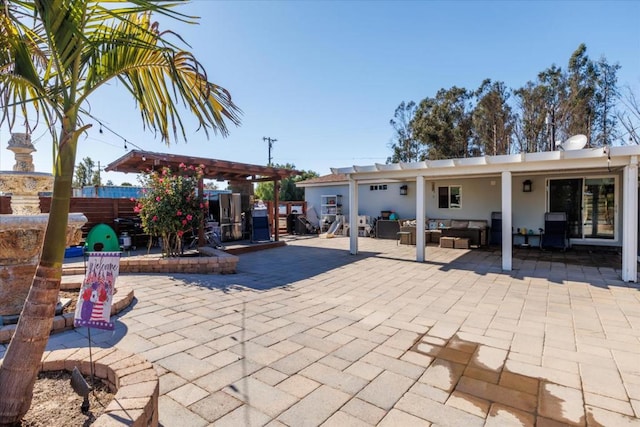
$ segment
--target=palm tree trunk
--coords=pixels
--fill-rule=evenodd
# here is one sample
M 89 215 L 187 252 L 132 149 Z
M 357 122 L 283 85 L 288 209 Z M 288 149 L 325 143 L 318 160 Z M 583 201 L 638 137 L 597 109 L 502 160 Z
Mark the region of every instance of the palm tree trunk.
M 58 158 L 60 161 L 54 174 L 54 186 L 51 207 L 40 260 L 29 292 L 12 339 L 0 367 L 0 426 L 16 424 L 24 417 L 31 404 L 33 389 L 52 325 L 59 292 L 68 218 L 72 179 L 75 160 L 77 137 L 70 133 L 63 131 Z

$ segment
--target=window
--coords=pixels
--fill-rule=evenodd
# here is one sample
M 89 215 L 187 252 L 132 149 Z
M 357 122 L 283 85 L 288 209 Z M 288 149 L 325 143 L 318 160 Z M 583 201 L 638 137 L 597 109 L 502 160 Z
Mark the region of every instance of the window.
M 442 209 L 461 209 L 461 186 L 452 186 L 438 187 L 438 207 Z
M 370 185 L 370 191 L 387 190 L 387 185 L 385 184 L 381 185 Z

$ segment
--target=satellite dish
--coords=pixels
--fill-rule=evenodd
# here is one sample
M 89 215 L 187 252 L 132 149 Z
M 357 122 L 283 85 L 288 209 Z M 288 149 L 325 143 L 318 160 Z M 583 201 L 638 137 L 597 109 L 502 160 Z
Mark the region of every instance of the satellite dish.
M 585 147 L 587 143 L 587 136 L 580 134 L 572 136 L 563 142 L 560 147 L 565 151 L 574 150 L 579 150 Z

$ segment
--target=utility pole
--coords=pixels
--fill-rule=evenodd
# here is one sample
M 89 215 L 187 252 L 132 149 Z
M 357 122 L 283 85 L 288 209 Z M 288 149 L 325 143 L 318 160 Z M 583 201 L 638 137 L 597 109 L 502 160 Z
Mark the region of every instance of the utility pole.
M 277 139 L 268 137 L 263 137 L 263 141 L 267 141 L 268 143 L 268 165 L 270 166 L 272 163 L 272 159 L 271 152 L 273 145 L 273 143 L 277 141 Z

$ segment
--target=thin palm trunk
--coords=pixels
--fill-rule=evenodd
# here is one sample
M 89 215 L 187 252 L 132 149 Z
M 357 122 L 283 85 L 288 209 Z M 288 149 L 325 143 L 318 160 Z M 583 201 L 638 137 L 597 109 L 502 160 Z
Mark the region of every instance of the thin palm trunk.
M 120 79 L 136 101 L 145 125 L 158 132 L 166 143 L 181 136 L 186 140 L 186 130 L 177 108 L 184 105 L 208 135 L 208 129 L 218 130 L 223 135 L 227 134 L 225 120 L 239 124 L 238 110 L 225 89 L 207 81 L 203 66 L 191 53 L 164 39 L 163 34 L 175 35 L 172 31 L 160 32 L 150 16 L 154 12 L 189 24 L 196 19 L 171 10 L 181 2 L 168 3 L 156 0 L 138 0 L 119 7 L 96 0 L 53 1 L 49 0 L 34 0 L 30 2 L 2 2 L 0 9 L 0 38 L 4 49 L 0 59 L 0 96 L 7 107 L 0 116 L 0 123 L 8 123 L 11 128 L 18 114 L 29 115 L 30 110 L 24 106 L 33 104 L 49 128 L 62 124 L 60 139 L 54 142 L 56 146 L 53 199 L 40 262 L 13 338 L 0 368 L 0 425 L 17 423 L 28 410 L 34 384 L 52 324 L 60 283 L 77 142 L 78 137 L 86 128 L 77 129 L 80 120 L 88 115 L 88 99 L 97 89 L 112 80 Z
M 60 287 L 62 264 L 63 260 L 71 192 L 71 183 L 76 152 L 76 138 L 67 133 L 60 140 L 68 142 L 61 144 L 59 155 L 60 160 L 54 180 L 54 186 L 49 220 L 44 240 L 41 258 L 17 325 L 15 334 L 7 350 L 0 368 L 0 426 L 14 424 L 20 421 L 31 405 L 33 389 L 52 325 Z

